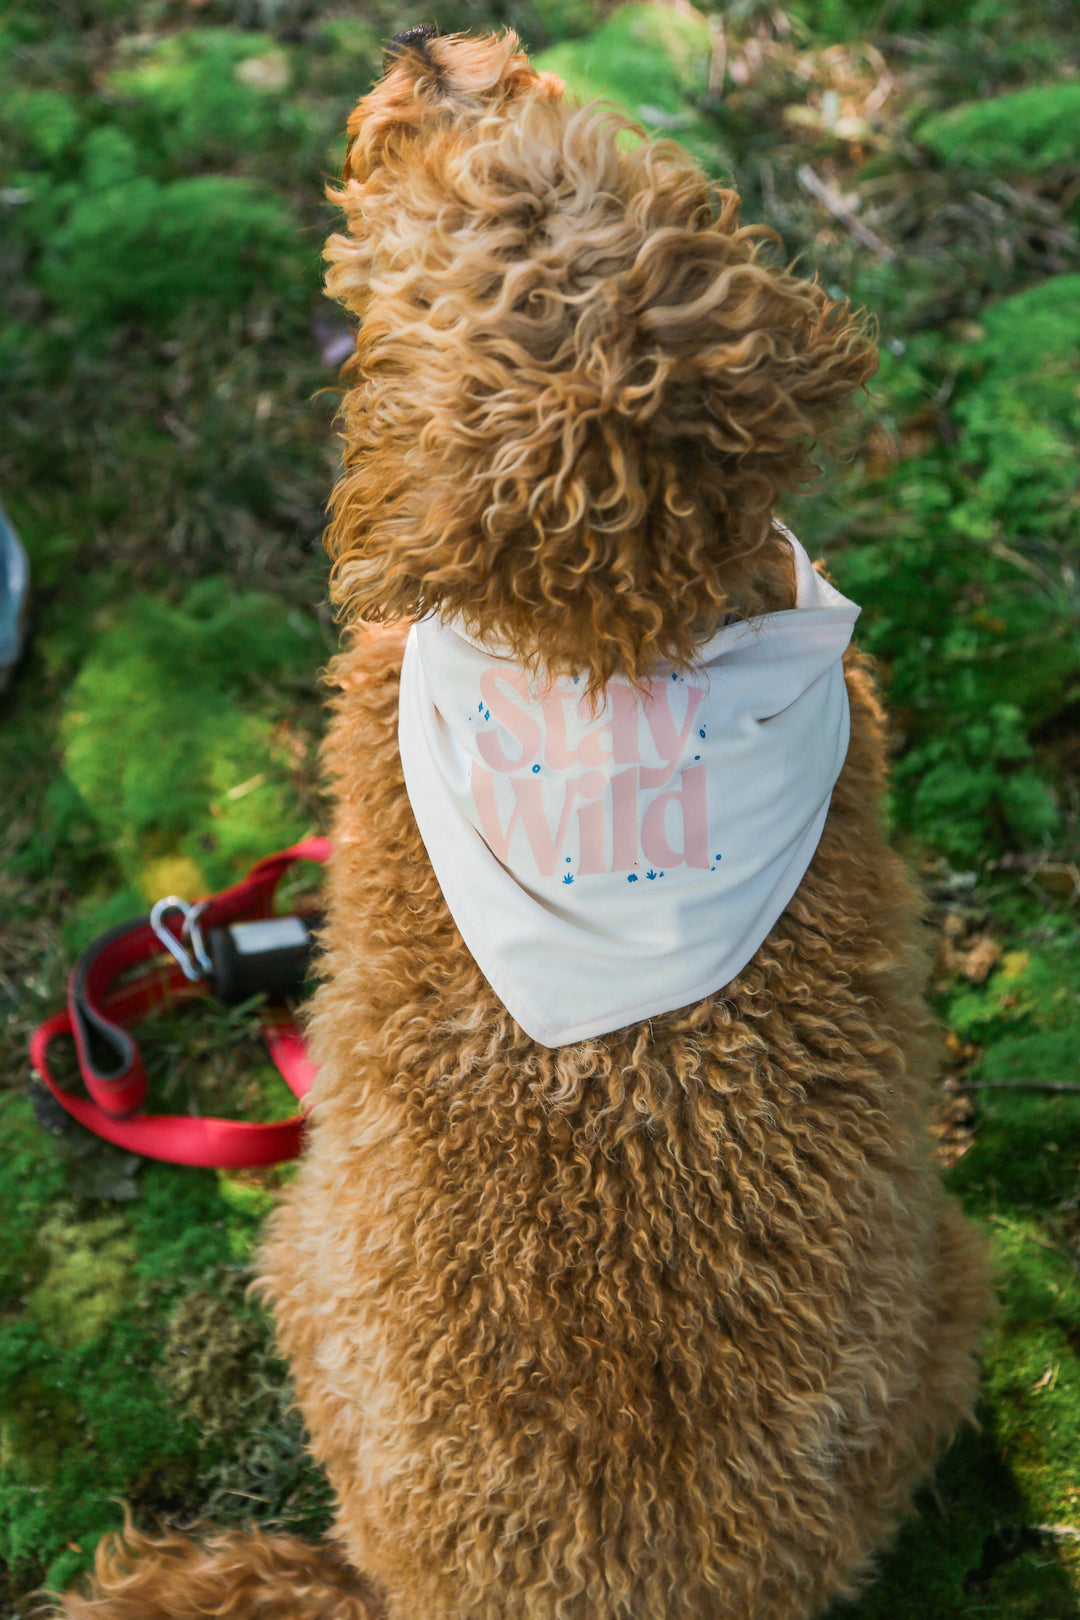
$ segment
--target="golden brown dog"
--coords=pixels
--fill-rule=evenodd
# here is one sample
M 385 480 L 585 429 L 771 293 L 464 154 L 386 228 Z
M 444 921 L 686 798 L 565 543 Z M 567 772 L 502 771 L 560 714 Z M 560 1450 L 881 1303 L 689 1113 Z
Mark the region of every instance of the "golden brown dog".
M 883 720 L 863 661 L 847 654 L 851 743 L 816 854 L 795 896 L 747 967 L 718 994 L 603 1036 L 549 1049 L 529 1038 L 497 999 L 457 932 L 410 811 L 398 749 L 398 675 L 408 619 L 451 615 L 537 675 L 581 675 L 596 695 L 617 675 L 640 687 L 659 665 L 686 666 L 720 625 L 793 606 L 792 556 L 772 517 L 875 364 L 864 325 L 820 289 L 764 263 L 731 192 L 715 192 L 675 146 L 624 140 L 612 113 L 575 107 L 504 38 L 435 37 L 418 31 L 355 112 L 341 201 L 349 232 L 331 239 L 329 288 L 362 322 L 344 410 L 346 459 L 330 537 L 337 597 L 355 624 L 333 671 L 339 694 L 326 756 L 337 793 L 324 982 L 311 1021 L 319 1073 L 304 1166 L 272 1223 L 261 1267 L 306 1422 L 338 1497 L 337 1552 L 240 1532 L 199 1546 L 177 1539 L 102 1552 L 94 1599 L 69 1599 L 69 1616 L 385 1616 L 399 1620 L 796 1620 L 857 1589 L 975 1394 L 974 1353 L 987 1298 L 980 1248 L 931 1167 L 924 1122 L 934 1052 L 921 995 L 925 972 L 914 891 L 882 832 Z

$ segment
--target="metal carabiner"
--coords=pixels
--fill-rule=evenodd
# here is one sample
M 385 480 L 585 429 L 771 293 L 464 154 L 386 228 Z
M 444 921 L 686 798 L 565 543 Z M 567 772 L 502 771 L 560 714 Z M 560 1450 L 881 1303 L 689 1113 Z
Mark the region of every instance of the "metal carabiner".
M 151 911 L 149 920 L 153 932 L 164 947 L 175 959 L 190 982 L 197 983 L 212 975 L 212 964 L 205 946 L 199 922 L 206 901 L 191 905 L 175 896 L 168 896 L 156 902 Z M 178 938 L 164 923 L 163 919 L 171 910 L 179 910 L 183 916 L 182 937 Z M 191 952 L 182 944 L 182 938 L 190 940 Z

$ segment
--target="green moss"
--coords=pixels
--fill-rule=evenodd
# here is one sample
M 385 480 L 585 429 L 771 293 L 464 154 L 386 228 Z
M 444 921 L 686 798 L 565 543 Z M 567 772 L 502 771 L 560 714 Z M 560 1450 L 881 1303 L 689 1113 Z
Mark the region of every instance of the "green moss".
M 84 127 L 82 106 L 78 100 L 57 90 L 19 85 L 13 76 L 5 75 L 0 80 L 0 133 L 16 147 L 9 157 L 32 161 L 37 160 L 52 168 L 58 167 L 74 148 Z
M 997 388 L 1016 388 L 1030 404 L 1061 429 L 1080 433 L 1080 274 L 1070 273 L 1055 276 L 991 304 L 980 312 L 981 335 L 957 352 L 963 377 L 973 391 L 988 383 Z
M 712 43 L 708 28 L 697 13 L 677 11 L 652 3 L 623 6 L 585 40 L 563 42 L 536 57 L 537 67 L 559 74 L 566 82 L 568 92 L 585 102 L 598 97 L 616 103 L 627 116 L 644 125 L 652 135 L 672 134 L 713 169 L 717 163 L 716 135 L 696 111 L 695 100 L 705 92 Z
M 1043 955 L 1033 955 L 1027 951 L 1009 951 L 983 985 L 977 988 L 964 986 L 950 1001 L 947 1014 L 950 1027 L 965 1040 L 998 1037 L 1037 1014 L 1044 1020 L 1048 1011 L 1057 1006 L 1069 1008 L 1074 998 L 1067 979 L 1063 980 L 1060 964 L 1053 962 Z
M 896 784 L 911 791 L 906 813 L 912 830 L 963 865 L 989 844 L 988 827 L 1023 848 L 1038 847 L 1059 826 L 1059 812 L 1051 787 L 1025 763 L 1032 757 L 1022 713 L 1015 704 L 996 704 L 981 716 L 973 712 L 963 725 L 956 724 L 947 738 L 940 735 L 911 751 L 896 769 Z M 964 693 L 963 676 L 957 684 Z
M 964 496 L 949 517 L 955 531 L 976 540 L 994 538 L 1001 530 L 1018 535 L 1064 535 L 1072 530 L 1080 478 L 1076 454 L 1080 436 L 1080 275 L 1064 275 L 989 306 L 982 316 L 983 336 L 960 353 L 962 383 L 953 413 L 962 430 L 962 454 L 973 475 Z
M 94 131 L 86 140 L 82 184 L 64 187 L 42 200 L 42 211 L 58 217 L 48 228 L 48 244 L 38 272 L 39 285 L 64 313 L 84 327 L 135 319 L 156 327 L 168 325 L 195 298 L 208 303 L 241 304 L 258 291 L 308 295 L 313 288 L 314 255 L 304 249 L 287 204 L 243 178 L 229 175 L 203 175 L 160 183 L 139 171 L 135 144 L 118 129 L 107 126 Z
M 315 34 L 317 45 L 339 58 L 345 58 L 360 68 L 373 67 L 381 61 L 382 40 L 378 29 L 370 23 L 355 15 L 329 17 L 321 21 Z
M 42 1482 L 55 1475 L 68 1451 L 79 1442 L 79 1409 L 75 1400 L 58 1389 L 48 1377 L 28 1369 L 19 1379 L 20 1400 L 9 1404 L 0 1416 L 0 1490 L 33 1493 L 43 1490 Z
M 288 51 L 266 34 L 222 28 L 193 28 L 171 33 L 142 45 L 137 41 L 106 77 L 105 88 L 121 102 L 125 125 L 141 147 L 174 166 L 201 163 L 226 164 L 283 139 L 288 93 L 294 76 Z
M 1076 1053 L 1080 1046 L 1080 978 L 1073 935 L 1048 940 L 1042 927 L 1040 949 L 1007 951 L 983 987 L 963 986 L 945 1002 L 947 1024 L 965 1042 L 975 1043 L 978 1055 L 972 1071 L 975 1079 L 998 1082 L 1068 1081 L 1075 1078 Z M 1026 1220 L 1030 1211 L 1040 1206 L 1052 1211 L 1076 1191 L 1076 1167 L 1080 1151 L 1080 1101 L 1066 1093 L 1027 1091 L 993 1088 L 979 1094 L 980 1124 L 976 1146 L 958 1165 L 952 1175 L 969 1203 L 987 1214 L 1009 1210 Z
M 523 32 L 527 45 L 532 46 L 542 43 L 585 37 L 602 25 L 604 10 L 601 0 L 531 0 L 523 25 Z
M 178 1414 L 207 1438 L 229 1437 L 244 1421 L 252 1390 L 254 1353 L 262 1337 L 252 1314 L 243 1309 L 243 1278 L 225 1273 L 215 1280 L 215 1287 L 194 1290 L 179 1303 L 169 1321 L 160 1377 Z
M 1056 67 L 1061 54 L 1039 49 L 1046 44 L 1045 36 L 1056 26 L 1069 38 L 1073 19 L 1072 0 L 791 0 L 785 10 L 816 41 L 835 42 L 908 33 L 914 30 L 930 31 L 935 44 L 946 49 L 955 41 L 955 48 L 979 65 L 979 45 L 985 49 L 989 38 L 1007 44 L 1021 56 L 1020 47 L 1044 61 L 1045 68 Z
M 1070 523 L 1072 499 L 1080 482 L 1075 443 L 1047 421 L 1039 406 L 1014 385 L 988 382 L 957 405 L 957 419 L 963 423 L 963 450 L 969 458 L 973 473 L 964 496 L 949 515 L 950 527 L 974 541 L 993 540 L 1002 530 L 1032 536 L 1059 534 Z
M 1065 80 L 1024 88 L 983 101 L 963 103 L 927 119 L 917 128 L 918 139 L 948 163 L 980 169 L 1027 173 L 1036 172 L 1064 162 L 1075 162 L 1077 155 L 1077 130 L 1080 125 L 1080 82 Z
M 244 1264 L 251 1260 L 257 1235 L 263 1219 L 267 1216 L 275 1201 L 274 1191 L 263 1182 L 219 1171 L 220 1196 L 226 1211 L 226 1224 L 232 1256 L 237 1263 Z M 295 1109 L 295 1102 L 290 1093 L 288 1099 L 282 1098 L 279 1106 L 271 1118 L 288 1118 Z
M 864 33 L 886 22 L 892 30 L 899 31 L 914 27 L 938 24 L 963 17 L 978 0 L 894 0 L 885 8 L 879 0 L 792 0 L 791 13 L 807 30 L 829 42 L 839 42 Z
M 117 1523 L 117 1509 L 108 1499 L 156 1455 L 166 1470 L 174 1453 L 160 1403 L 146 1385 L 145 1364 L 154 1347 L 153 1329 L 134 1320 L 138 1242 L 125 1216 L 81 1211 L 79 1221 L 63 1195 L 64 1169 L 22 1098 L 0 1095 L 0 1117 L 8 1150 L 0 1167 L 0 1222 L 30 1275 L 4 1277 L 0 1323 L 0 1413 L 4 1443 L 0 1452 L 0 1555 L 13 1567 L 37 1560 L 46 1565 L 84 1535 L 88 1551 L 104 1526 Z
M 98 1535 L 121 1522 L 120 1495 L 146 1513 L 182 1509 L 218 1488 L 222 1455 L 213 1423 L 205 1433 L 189 1411 L 192 1400 L 241 1401 L 245 1386 L 258 1398 L 267 1381 L 265 1356 L 242 1371 L 266 1332 L 242 1300 L 229 1246 L 236 1233 L 254 1233 L 265 1207 L 237 1209 L 223 1202 L 215 1174 L 147 1164 L 137 1201 L 104 1212 L 92 1203 L 74 1210 L 64 1188 L 74 1161 L 61 1161 L 22 1098 L 0 1094 L 5 1153 L 0 1164 L 0 1220 L 6 1235 L 0 1279 L 0 1556 L 12 1570 L 49 1568 L 51 1580 L 69 1579 L 90 1560 Z M 179 1346 L 203 1323 L 202 1350 L 229 1387 L 197 1394 L 197 1380 L 185 1383 Z M 247 1500 L 231 1504 L 236 1515 L 248 1511 Z M 289 1493 L 283 1482 L 278 1489 L 281 1511 Z
M 71 688 L 61 725 L 67 774 L 129 878 L 150 898 L 168 890 L 169 879 L 207 891 L 235 878 L 262 854 L 291 842 L 304 831 L 289 787 L 289 755 L 273 741 L 280 698 L 267 698 L 259 683 L 312 682 L 312 649 L 277 603 L 256 593 L 233 595 L 221 579 L 194 586 L 178 608 L 148 596 L 132 600 L 106 624 Z
M 1080 538 L 1080 275 L 1057 276 L 986 307 L 973 334 L 946 357 L 940 341 L 915 341 L 900 359 L 885 353 L 881 383 L 898 404 L 891 430 L 902 444 L 908 422 L 923 436 L 931 423 L 958 437 L 953 451 L 934 433 L 927 448 L 897 461 L 868 498 L 864 548 L 850 546 L 836 561 L 839 582 L 865 609 L 860 638 L 886 662 L 891 704 L 907 743 L 894 773 L 898 824 L 945 852 L 956 864 L 972 866 L 999 849 L 1042 849 L 1061 833 L 1061 804 L 1032 740 L 1037 729 L 1052 724 L 1076 700 L 1080 671 L 1074 589 L 1065 559 Z M 944 391 L 950 395 L 948 421 L 933 402 Z
M 1058 1281 L 1042 1278 L 1045 1302 L 1039 1314 L 1034 1289 L 1017 1290 L 1028 1313 L 1020 1326 L 1013 1314 L 989 1339 L 985 1353 L 987 1392 L 997 1414 L 998 1443 L 1032 1509 L 1032 1523 L 1069 1523 L 1076 1506 L 1072 1494 L 1080 1469 L 1080 1360 L 1076 1351 L 1077 1329 L 1068 1333 L 1052 1319 L 1070 1282 L 1064 1265 Z M 996 1251 L 1004 1258 L 1009 1253 L 1002 1243 Z M 1008 1287 L 1005 1302 L 1012 1304 Z
M 1017 1089 L 976 1091 L 978 1120 L 973 1144 L 949 1177 L 969 1209 L 981 1213 L 992 1243 L 1002 1307 L 985 1345 L 986 1391 L 993 1415 L 997 1450 L 1015 1482 L 1020 1501 L 1009 1534 L 994 1552 L 999 1562 L 979 1588 L 987 1602 L 1000 1601 L 1003 1615 L 1072 1615 L 1068 1595 L 1080 1570 L 1072 1553 L 1040 1538 L 1030 1527 L 1075 1522 L 1076 1482 L 1080 1475 L 1080 1275 L 1077 1270 L 1077 1164 L 1080 1160 L 1080 1101 L 1075 1096 L 1025 1090 L 1022 1082 L 1073 1079 L 1080 1036 L 1080 989 L 1073 938 L 1066 931 L 1048 939 L 1043 927 L 1040 949 L 1009 952 L 982 989 L 966 988 L 950 1000 L 946 1013 L 954 1030 L 984 1047 L 972 1071 L 976 1080 L 1019 1081 Z
M 882 1561 L 877 1578 L 858 1602 L 834 1605 L 828 1620 L 957 1620 L 967 1616 L 1006 1615 L 1015 1620 L 1014 1610 L 993 1607 L 995 1557 L 1000 1528 L 1026 1524 L 1027 1508 L 1021 1488 L 1003 1460 L 994 1435 L 992 1412 L 980 1412 L 980 1430 L 966 1427 L 944 1457 L 936 1473 L 932 1490 L 920 1493 L 915 1514 L 905 1521 L 894 1544 Z M 1058 1603 L 1072 1603 L 1068 1580 L 1051 1563 L 1039 1585 L 1042 1599 L 1052 1594 Z M 1073 1615 L 1074 1609 L 1064 1608 L 1047 1612 Z
M 109 1215 L 76 1222 L 71 1211 L 57 1210 L 41 1225 L 37 1241 L 49 1257 L 44 1276 L 29 1298 L 28 1308 L 46 1342 L 77 1350 L 95 1341 L 124 1307 L 134 1250 L 123 1216 Z

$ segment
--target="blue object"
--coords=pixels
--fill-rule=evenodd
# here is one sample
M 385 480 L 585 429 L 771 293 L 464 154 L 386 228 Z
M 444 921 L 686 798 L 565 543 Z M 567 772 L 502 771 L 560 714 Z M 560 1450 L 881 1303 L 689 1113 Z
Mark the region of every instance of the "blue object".
M 24 548 L 0 504 L 0 692 L 7 687 L 12 673 L 22 654 L 25 642 L 29 581 L 29 564 Z

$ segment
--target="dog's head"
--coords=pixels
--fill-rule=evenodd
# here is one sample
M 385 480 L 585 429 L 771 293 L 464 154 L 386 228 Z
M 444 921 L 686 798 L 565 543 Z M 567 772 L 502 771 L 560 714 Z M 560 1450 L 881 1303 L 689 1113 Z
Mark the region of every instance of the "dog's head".
M 349 233 L 330 238 L 328 290 L 362 320 L 343 409 L 346 469 L 336 491 L 329 541 L 336 598 L 353 616 L 377 621 L 428 613 L 459 617 L 474 636 L 504 642 L 523 665 L 555 675 L 587 673 L 593 691 L 618 671 L 643 683 L 659 661 L 692 664 L 695 648 L 725 619 L 792 605 L 788 550 L 771 528 L 777 498 L 807 478 L 813 444 L 829 439 L 853 390 L 873 374 L 876 356 L 862 321 L 818 287 L 761 261 L 758 228 L 739 228 L 736 194 L 714 188 L 674 143 L 618 140 L 631 126 L 610 109 L 576 106 L 562 98 L 560 81 L 534 72 L 513 34 L 473 39 L 418 28 L 395 40 L 386 74 L 352 114 L 344 185 L 332 195 L 345 211 Z
M 477 117 L 534 89 L 553 96 L 561 93 L 564 85 L 552 74 L 537 74 L 519 50 L 515 35 L 477 40 L 449 39 L 434 25 L 417 25 L 396 35 L 385 50 L 384 77 L 372 92 L 361 101 L 348 120 L 348 142 L 344 179 L 367 180 L 378 162 L 389 159 L 412 137 L 430 135 L 434 129 Z

